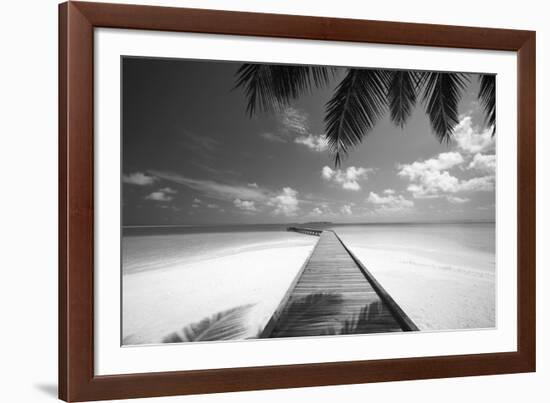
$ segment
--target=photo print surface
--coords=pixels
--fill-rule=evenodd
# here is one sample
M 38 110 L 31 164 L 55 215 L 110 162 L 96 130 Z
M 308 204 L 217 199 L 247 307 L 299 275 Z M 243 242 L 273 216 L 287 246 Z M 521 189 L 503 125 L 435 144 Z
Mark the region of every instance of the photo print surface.
M 314 337 L 413 331 L 448 331 L 495 328 L 495 140 L 495 76 L 490 74 L 207 61 L 176 59 L 122 57 L 122 126 L 121 207 L 122 345 L 228 341 L 283 337 Z

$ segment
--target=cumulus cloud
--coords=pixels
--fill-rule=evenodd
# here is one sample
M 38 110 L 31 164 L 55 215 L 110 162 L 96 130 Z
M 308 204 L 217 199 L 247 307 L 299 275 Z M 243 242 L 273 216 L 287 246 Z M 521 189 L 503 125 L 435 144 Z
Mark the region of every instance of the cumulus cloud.
M 386 196 L 381 196 L 374 192 L 370 192 L 366 201 L 376 206 L 375 211 L 380 212 L 397 212 L 409 209 L 414 207 L 414 202 L 405 198 L 401 195 L 395 195 L 394 192 L 389 194 L 385 192 Z
M 352 210 L 352 206 L 350 204 L 346 204 L 342 206 L 340 210 L 341 213 L 347 215 L 351 215 L 353 214 Z
M 123 174 L 122 179 L 124 183 L 126 183 L 141 186 L 145 186 L 153 184 L 158 178 L 151 176 L 145 174 L 141 172 L 134 172 L 136 173 L 127 174 Z
M 490 191 L 494 189 L 494 175 L 489 175 L 467 179 L 460 179 L 455 176 L 450 174 L 449 170 L 463 163 L 464 159 L 460 153 L 455 152 L 441 153 L 437 158 L 433 158 L 423 161 L 417 161 L 411 164 L 405 164 L 399 165 L 398 176 L 409 179 L 412 183 L 406 188 L 416 198 L 431 198 L 440 197 L 445 194 L 472 191 Z
M 322 178 L 328 181 L 331 181 L 338 184 L 342 186 L 342 188 L 348 190 L 357 191 L 361 189 L 359 181 L 366 179 L 368 174 L 374 170 L 370 168 L 357 167 L 351 166 L 344 170 L 338 169 L 334 170 L 328 166 L 323 166 L 321 173 Z
M 144 198 L 147 200 L 151 200 L 155 201 L 168 202 L 174 199 L 171 195 L 178 193 L 177 192 L 177 191 L 169 187 L 165 187 L 163 188 L 151 193 Z
M 248 183 L 248 186 L 254 188 L 258 189 L 259 187 L 257 183 Z
M 469 165 L 468 164 L 468 169 L 473 169 L 481 171 L 488 173 L 494 173 L 496 168 L 496 155 L 486 155 L 477 153 L 473 158 Z
M 280 193 L 272 197 L 269 204 L 275 206 L 274 214 L 281 214 L 287 216 L 291 216 L 295 215 L 298 210 L 298 206 L 299 202 L 297 197 L 299 192 L 289 187 L 284 187 Z
M 254 201 L 244 200 L 238 199 L 238 198 L 233 201 L 233 202 L 236 207 L 242 210 L 252 212 L 257 211 L 257 209 Z
M 461 181 L 456 191 L 493 191 L 495 184 L 495 179 L 494 175 L 487 175 L 487 176 L 471 178 L 471 179 Z
M 323 211 L 318 207 L 314 208 L 310 213 L 310 214 L 315 215 L 322 215 L 323 213 Z
M 454 139 L 460 149 L 468 153 L 473 154 L 489 150 L 494 148 L 493 127 L 482 129 L 473 125 L 471 116 L 463 116 L 458 124 L 454 127 Z
M 386 189 L 382 192 L 387 195 L 391 195 L 395 194 L 395 190 L 391 189 Z
M 161 191 L 155 191 L 157 192 L 153 192 L 145 197 L 146 200 L 149 200 L 167 202 L 173 200 L 173 197 L 168 195 Z
M 400 170 L 398 176 L 407 177 L 412 180 L 420 179 L 427 174 L 444 170 L 450 169 L 462 163 L 464 160 L 461 154 L 457 152 L 440 153 L 437 158 L 433 158 L 422 161 L 416 161 L 411 164 L 403 164 L 399 166 Z
M 328 143 L 324 135 L 315 135 L 309 133 L 309 134 L 296 137 L 294 140 L 295 143 L 304 145 L 312 151 L 321 152 L 325 151 L 328 147 Z

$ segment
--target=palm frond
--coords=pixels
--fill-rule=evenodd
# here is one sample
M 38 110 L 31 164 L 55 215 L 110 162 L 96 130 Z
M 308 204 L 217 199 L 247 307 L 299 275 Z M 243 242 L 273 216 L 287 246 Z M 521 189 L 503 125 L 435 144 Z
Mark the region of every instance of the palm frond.
M 459 73 L 428 72 L 422 74 L 421 86 L 423 87 L 423 99 L 432 129 L 440 142 L 449 142 L 452 136 L 453 130 L 459 119 L 458 106 L 463 92 L 469 80 L 467 74 Z
M 382 70 L 351 69 L 339 84 L 333 96 L 326 105 L 326 113 L 325 117 L 326 135 L 330 149 L 335 158 L 335 165 L 339 166 L 351 147 L 359 145 L 366 134 L 372 129 L 381 115 L 385 112 L 387 105 L 387 87 L 389 79 L 389 72 Z
M 258 110 L 266 111 L 286 106 L 293 100 L 315 88 L 319 88 L 328 84 L 335 72 L 336 68 L 321 66 L 299 66 L 256 64 L 243 64 L 237 71 L 235 88 L 243 88 L 248 101 L 247 111 L 250 116 L 254 115 Z
M 417 100 L 417 81 L 418 79 L 416 71 L 401 71 L 398 70 L 390 72 L 390 79 L 388 87 L 388 100 L 391 120 L 397 125 L 403 128 L 407 120 L 412 112 Z
M 496 126 L 496 75 L 491 75 L 485 74 L 480 76 L 480 88 L 478 94 L 478 98 L 484 110 L 485 114 L 485 120 L 486 124 L 493 127 L 493 135 L 494 137 Z
M 196 323 L 191 324 L 176 332 L 170 334 L 163 339 L 163 343 L 175 343 L 199 341 L 231 340 L 245 337 L 249 329 L 247 328 L 245 318 L 254 304 L 249 304 L 222 311 L 215 314 Z

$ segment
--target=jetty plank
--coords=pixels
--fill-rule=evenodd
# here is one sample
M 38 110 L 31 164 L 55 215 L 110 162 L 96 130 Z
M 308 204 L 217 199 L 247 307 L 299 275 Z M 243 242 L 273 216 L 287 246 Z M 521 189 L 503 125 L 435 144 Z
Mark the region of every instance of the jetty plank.
M 305 229 L 290 226 L 289 230 L 321 237 L 312 253 L 289 290 L 286 297 L 264 330 L 261 337 L 284 337 L 315 336 L 337 334 L 358 334 L 418 330 L 412 322 L 387 293 L 350 251 L 333 231 Z

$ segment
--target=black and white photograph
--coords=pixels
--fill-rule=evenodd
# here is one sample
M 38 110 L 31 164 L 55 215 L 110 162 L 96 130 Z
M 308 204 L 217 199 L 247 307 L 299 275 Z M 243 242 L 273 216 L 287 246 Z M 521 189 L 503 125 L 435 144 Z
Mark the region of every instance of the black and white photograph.
M 495 188 L 496 180 L 496 77 L 482 72 L 451 72 L 383 69 L 372 67 L 316 66 L 139 57 L 121 57 L 121 283 L 122 346 L 276 338 L 340 336 L 376 333 L 453 331 L 496 328 Z

